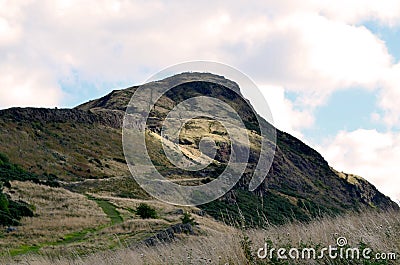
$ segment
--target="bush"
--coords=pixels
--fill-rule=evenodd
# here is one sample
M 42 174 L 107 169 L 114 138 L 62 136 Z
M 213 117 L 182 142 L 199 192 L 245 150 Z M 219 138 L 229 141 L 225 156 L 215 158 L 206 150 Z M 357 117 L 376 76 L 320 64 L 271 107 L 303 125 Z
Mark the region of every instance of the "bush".
M 10 214 L 14 217 L 19 220 L 20 218 L 24 216 L 29 217 L 33 217 L 34 214 L 32 209 L 33 207 L 25 202 L 23 201 L 15 201 L 9 200 L 9 206 Z
M 182 224 L 188 224 L 195 225 L 199 224 L 194 220 L 196 219 L 192 218 L 191 214 L 189 212 L 185 212 L 183 216 L 184 217 L 181 217 Z
M 1 153 L 0 154 L 0 162 L 2 162 L 2 164 L 8 164 L 9 162 L 9 160 L 7 156 Z
M 9 207 L 9 202 L 6 196 L 2 191 L 2 187 L 0 187 L 0 213 L 5 213 L 9 214 L 10 213 L 9 210 L 8 205 Z
M 12 201 L 10 197 L 8 195 L 4 194 L 2 190 L 1 183 L 0 184 L 0 226 L 14 225 L 18 225 L 19 224 L 19 220 L 24 216 L 28 216 L 32 217 L 33 216 L 33 212 L 30 205 L 24 202 L 20 201 Z
M 136 214 L 140 216 L 142 219 L 146 219 L 153 218 L 153 219 L 157 218 L 157 214 L 155 209 L 148 205 L 144 203 L 141 203 L 136 210 Z

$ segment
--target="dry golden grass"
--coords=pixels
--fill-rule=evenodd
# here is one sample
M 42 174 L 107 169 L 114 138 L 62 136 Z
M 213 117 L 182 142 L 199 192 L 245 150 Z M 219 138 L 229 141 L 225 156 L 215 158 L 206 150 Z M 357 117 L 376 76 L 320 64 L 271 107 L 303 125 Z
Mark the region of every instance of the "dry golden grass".
M 372 249 L 376 252 L 393 252 L 397 253 L 397 263 L 365 263 L 368 264 L 399 264 L 400 260 L 400 212 L 373 212 L 371 211 L 358 214 L 353 214 L 332 218 L 323 218 L 307 224 L 297 223 L 288 224 L 284 226 L 271 226 L 265 230 L 251 230 L 247 232 L 249 237 L 255 246 L 262 247 L 265 241 L 269 241 L 271 245 L 278 248 L 288 246 L 299 248 L 306 246 L 313 247 L 335 245 L 338 237 L 346 237 L 349 247 L 357 247 L 363 245 Z M 321 264 L 308 261 L 303 264 Z M 326 261 L 324 264 L 332 264 Z M 359 263 L 349 263 L 353 265 Z M 346 263 L 337 263 L 340 264 L 348 264 Z
M 276 244 L 283 243 L 288 243 L 292 245 L 296 245 L 300 242 L 318 242 L 325 245 L 334 244 L 337 237 L 346 237 L 350 245 L 356 245 L 362 241 L 374 249 L 379 250 L 400 250 L 400 213 L 396 212 L 376 213 L 378 212 L 364 212 L 366 213 L 349 215 L 333 218 L 323 218 L 312 222 L 308 224 L 296 223 L 288 224 L 284 226 L 269 227 L 265 232 L 262 230 L 252 230 L 248 232 L 254 243 L 262 244 L 266 237 Z
M 95 228 L 110 221 L 100 207 L 94 202 L 88 199 L 83 195 L 71 192 L 62 188 L 53 188 L 28 182 L 22 182 L 14 181 L 12 184 L 12 193 L 8 190 L 11 196 L 15 200 L 20 199 L 35 206 L 35 217 L 23 217 L 21 226 L 19 226 L 16 232 L 5 234 L 0 240 L 0 248 L 2 251 L 24 245 L 33 245 L 48 242 L 56 241 L 69 233 L 79 231 L 86 228 Z
M 319 245 L 326 246 L 335 244 L 337 237 L 342 236 L 347 237 L 350 246 L 357 246 L 361 241 L 375 251 L 397 252 L 397 262 L 400 258 L 400 212 L 394 212 L 381 213 L 375 212 L 368 212 L 360 214 L 355 214 L 334 218 L 324 218 L 307 224 L 293 223 L 282 226 L 270 226 L 265 229 L 243 230 L 233 228 L 207 218 L 195 218 L 200 224 L 200 229 L 205 232 L 198 236 L 184 236 L 176 242 L 168 244 L 160 244 L 154 247 L 149 247 L 138 245 L 132 248 L 124 248 L 113 251 L 104 251 L 88 255 L 79 256 L 73 253 L 49 257 L 34 255 L 18 257 L 18 264 L 56 264 L 60 265 L 69 264 L 108 264 L 112 265 L 123 264 L 146 264 L 150 265 L 161 264 L 289 264 L 359 264 L 345 261 L 337 263 L 327 260 L 320 260 L 314 263 L 309 260 L 301 262 L 297 261 L 293 263 L 269 263 L 265 260 L 261 260 L 256 257 L 257 249 L 264 246 L 264 242 L 268 240 L 273 247 L 300 247 L 306 245 L 315 247 Z M 9 264 L 17 264 L 10 258 L 2 261 Z M 397 264 L 397 263 L 363 263 L 366 264 Z M 246 250 L 250 250 L 250 255 Z
M 200 209 L 187 207 L 179 208 L 154 200 L 143 200 L 112 197 L 110 192 L 95 193 L 89 194 L 97 200 L 107 201 L 115 208 L 123 219 L 122 222 L 111 223 L 110 219 L 103 211 L 94 200 L 89 200 L 86 196 L 68 191 L 62 188 L 52 188 L 27 182 L 14 181 L 12 185 L 13 189 L 7 191 L 14 200 L 20 199 L 35 206 L 35 216 L 31 218 L 24 218 L 16 232 L 8 233 L 0 233 L 0 254 L 9 253 L 13 255 L 32 251 L 44 254 L 57 255 L 63 253 L 86 253 L 126 246 L 154 235 L 158 231 L 180 222 L 181 213 L 176 210 L 191 211 Z M 140 203 L 145 203 L 156 209 L 158 215 L 158 219 L 142 219 L 136 215 L 134 211 Z
M 204 238 L 194 238 L 186 239 L 167 245 L 162 245 L 152 248 L 142 247 L 131 249 L 123 249 L 116 251 L 106 251 L 83 257 L 77 256 L 73 256 L 69 258 L 51 258 L 40 256 L 27 256 L 20 259 L 17 264 L 28 264 L 37 265 L 41 264 L 45 265 L 50 264 L 91 264 L 95 265 L 102 264 L 108 264 L 112 265 L 123 264 L 205 264 L 245 264 L 241 262 L 245 259 L 240 246 L 240 238 L 230 234 L 218 237 Z M 11 260 L 9 264 L 15 264 Z

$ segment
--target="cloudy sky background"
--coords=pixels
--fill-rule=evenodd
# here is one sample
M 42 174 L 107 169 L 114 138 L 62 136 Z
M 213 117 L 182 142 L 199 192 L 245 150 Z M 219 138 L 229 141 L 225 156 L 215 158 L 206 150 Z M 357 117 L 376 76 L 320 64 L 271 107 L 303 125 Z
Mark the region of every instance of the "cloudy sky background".
M 293 1 L 286 0 L 252 1 L 110 1 L 103 0 L 71 1 L 8 1 L 0 0 L 0 109 L 14 106 L 71 107 L 90 99 L 99 97 L 115 89 L 142 83 L 153 74 L 170 65 L 193 60 L 211 60 L 231 65 L 251 77 L 260 88 L 268 101 L 277 127 L 295 135 L 321 152 L 335 169 L 363 176 L 396 201 L 400 199 L 400 0 L 315 0 Z

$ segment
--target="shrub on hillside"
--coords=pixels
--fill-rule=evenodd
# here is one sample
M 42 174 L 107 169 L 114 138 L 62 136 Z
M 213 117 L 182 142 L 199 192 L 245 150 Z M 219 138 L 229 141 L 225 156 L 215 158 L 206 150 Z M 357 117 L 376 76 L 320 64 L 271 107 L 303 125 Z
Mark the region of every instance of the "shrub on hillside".
M 181 218 L 182 224 L 189 224 L 195 226 L 193 225 L 198 225 L 198 224 L 195 220 L 191 215 L 189 212 L 185 212 Z
M 144 203 L 142 203 L 137 207 L 136 212 L 136 214 L 140 216 L 142 219 L 157 218 L 157 214 L 155 209 L 148 205 Z
M 20 201 L 12 201 L 10 197 L 6 194 L 4 194 L 2 188 L 1 183 L 0 186 L 0 226 L 14 225 L 18 225 L 20 220 L 23 216 L 27 216 L 31 217 L 33 216 L 33 212 L 30 205 L 24 202 Z

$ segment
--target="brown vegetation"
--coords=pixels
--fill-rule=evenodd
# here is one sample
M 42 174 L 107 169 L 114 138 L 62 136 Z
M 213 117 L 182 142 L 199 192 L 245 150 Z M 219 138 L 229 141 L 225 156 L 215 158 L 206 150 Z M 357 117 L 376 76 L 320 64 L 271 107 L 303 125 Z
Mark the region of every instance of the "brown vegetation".
M 292 223 L 282 226 L 269 226 L 264 229 L 239 229 L 224 225 L 207 218 L 198 219 L 200 228 L 204 231 L 204 235 L 194 236 L 186 236 L 173 243 L 167 244 L 160 244 L 154 247 L 149 247 L 138 245 L 132 248 L 124 248 L 113 251 L 105 251 L 93 254 L 81 256 L 72 253 L 49 257 L 34 255 L 28 255 L 18 258 L 19 264 L 97 264 L 175 264 L 397 264 L 395 260 L 382 263 L 374 263 L 350 261 L 342 260 L 336 263 L 328 259 L 316 261 L 308 260 L 304 261 L 298 260 L 293 263 L 282 263 L 278 261 L 260 260 L 256 255 L 257 250 L 267 242 L 273 247 L 295 247 L 300 248 L 306 246 L 318 248 L 322 246 L 335 245 L 337 237 L 342 236 L 347 238 L 349 246 L 358 246 L 363 245 L 373 249 L 374 253 L 379 252 L 393 252 L 397 254 L 397 263 L 400 258 L 400 212 L 367 212 L 362 214 L 352 214 L 340 217 L 319 219 L 307 224 L 299 223 Z M 2 260 L 15 264 L 10 258 Z

